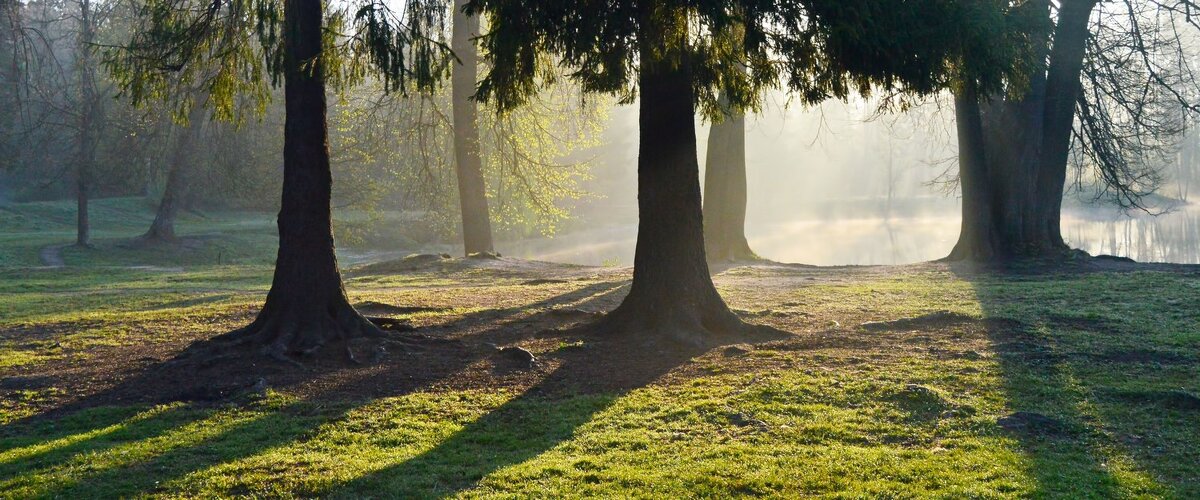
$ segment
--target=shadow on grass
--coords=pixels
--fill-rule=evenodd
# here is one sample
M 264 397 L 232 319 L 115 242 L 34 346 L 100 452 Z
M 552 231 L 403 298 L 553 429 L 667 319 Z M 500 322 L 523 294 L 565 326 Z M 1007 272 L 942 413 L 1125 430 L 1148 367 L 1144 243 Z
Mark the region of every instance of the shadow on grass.
M 955 275 L 971 283 L 983 311 L 985 330 L 1002 372 L 1004 390 L 1011 413 L 997 422 L 1003 433 L 1018 440 L 1030 461 L 1029 472 L 1037 481 L 1036 497 L 1111 497 L 1142 494 L 1193 497 L 1200 495 L 1200 464 L 1193 448 L 1200 439 L 1200 431 L 1194 430 L 1200 411 L 1183 409 L 1150 411 L 1143 405 L 1122 403 L 1107 397 L 1114 385 L 1129 387 L 1152 387 L 1160 383 L 1161 365 L 1139 363 L 1134 367 L 1114 356 L 1107 346 L 1131 343 L 1130 337 L 1143 333 L 1099 323 L 1075 322 L 1076 332 L 1065 331 L 1062 318 L 1074 312 L 1073 308 L 1094 304 L 1106 289 L 1088 289 L 1075 274 L 1020 273 L 1019 279 L 1002 269 L 977 269 L 959 263 L 952 268 Z M 1131 432 L 1152 436 L 1191 434 L 1190 439 L 1161 440 L 1155 445 L 1124 438 Z M 1191 462 L 1192 477 L 1180 477 L 1180 461 Z M 1116 474 L 1114 459 L 1129 463 L 1123 474 Z
M 339 418 L 352 408 L 348 405 L 317 406 L 299 402 L 276 408 L 261 408 L 253 404 L 233 410 L 229 408 L 193 408 L 180 405 L 152 417 L 122 424 L 119 431 L 56 450 L 35 459 L 17 461 L 0 476 L 0 488 L 23 497 L 124 497 L 156 492 L 174 480 L 215 465 L 252 456 L 265 450 L 291 442 L 311 434 L 321 425 Z
M 53 421 L 43 421 L 27 426 L 6 429 L 0 440 L 0 483 L 11 480 L 17 476 L 60 463 L 77 454 L 102 452 L 123 442 L 137 440 L 161 434 L 173 428 L 196 420 L 199 415 L 187 415 L 181 405 L 158 411 L 133 407 L 88 409 L 66 418 Z
M 587 356 L 576 356 L 562 365 L 533 387 L 469 424 L 432 448 L 414 457 L 336 486 L 321 495 L 350 498 L 383 493 L 389 497 L 412 498 L 446 497 L 474 487 L 489 474 L 531 459 L 570 439 L 578 429 L 630 391 L 643 387 L 704 351 L 700 350 L 659 352 L 651 356 L 628 355 L 629 345 L 615 344 L 592 347 Z M 576 392 L 571 390 L 581 373 L 597 373 L 608 369 L 615 373 L 624 372 L 621 385 L 597 392 Z
M 220 376 L 221 365 L 209 374 L 186 371 L 169 362 L 155 364 L 125 378 L 122 382 L 58 410 L 5 425 L 0 431 L 0 458 L 0 482 L 0 489 L 21 496 L 125 496 L 157 492 L 173 481 L 210 467 L 239 460 L 312 436 L 322 425 L 341 418 L 370 398 L 358 398 L 355 386 L 381 384 L 371 374 L 401 366 L 408 371 L 432 370 L 432 375 L 410 383 L 391 386 L 381 396 L 398 396 L 420 391 L 455 377 L 470 366 L 492 355 L 488 349 L 450 348 L 443 352 L 437 343 L 429 352 L 394 363 L 365 368 L 323 367 L 275 375 L 279 387 L 298 386 L 335 373 L 337 380 L 310 401 L 300 400 L 283 404 L 246 395 L 246 380 Z M 574 365 L 566 364 L 551 372 L 519 397 L 477 421 L 444 444 L 408 463 L 410 467 L 431 471 L 436 483 L 420 491 L 437 491 L 445 485 L 469 484 L 446 477 L 481 477 L 505 464 L 519 461 L 548 449 L 614 400 L 616 396 L 591 396 L 560 405 L 544 403 L 536 393 L 573 384 L 572 377 L 561 377 Z M 625 281 L 592 284 L 524 306 L 471 314 L 459 323 L 485 322 L 490 328 L 467 337 L 463 343 L 502 339 L 513 340 L 514 324 L 532 321 L 527 316 L 508 321 L 526 310 L 536 310 L 551 323 L 563 323 L 562 318 L 549 311 L 561 305 L 585 306 L 593 302 L 607 302 L 627 288 Z M 665 364 L 637 372 L 647 382 L 674 365 Z M 391 475 L 382 471 L 360 481 L 376 486 Z M 146 410 L 151 404 L 186 400 L 171 407 Z M 623 357 L 614 352 L 594 358 L 599 362 Z M 452 456 L 462 452 L 479 461 L 473 464 Z M 488 437 L 490 430 L 503 429 L 502 433 Z M 671 363 L 672 357 L 662 357 L 656 361 Z M 432 366 L 421 366 L 426 360 L 436 360 Z M 398 492 L 411 491 L 409 487 L 397 487 Z M 406 475 L 404 467 L 392 470 Z

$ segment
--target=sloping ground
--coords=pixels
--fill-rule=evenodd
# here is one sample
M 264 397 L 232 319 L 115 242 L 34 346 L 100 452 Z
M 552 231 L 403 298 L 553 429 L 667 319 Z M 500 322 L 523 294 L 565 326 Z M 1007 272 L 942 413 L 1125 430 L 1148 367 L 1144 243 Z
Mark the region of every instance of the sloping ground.
M 263 496 L 402 497 L 527 495 L 664 497 L 758 495 L 1017 497 L 1200 496 L 1200 285 L 1200 271 L 1187 267 L 1080 268 L 1054 274 L 1038 269 L 1001 273 L 940 265 L 833 268 L 767 265 L 720 270 L 717 286 L 739 315 L 792 333 L 779 341 L 694 352 L 660 344 L 580 336 L 569 328 L 615 306 L 627 290 L 628 269 L 593 268 L 501 259 L 451 259 L 423 257 L 349 269 L 347 291 L 369 312 L 415 325 L 421 350 L 382 349 L 365 367 L 318 359 L 303 369 L 287 366 L 220 366 L 181 373 L 170 360 L 189 344 L 249 322 L 270 278 L 268 266 L 194 268 L 182 272 L 58 270 L 0 272 L 0 291 L 14 307 L 0 322 L 0 386 L 6 423 L 0 433 L 0 496 Z

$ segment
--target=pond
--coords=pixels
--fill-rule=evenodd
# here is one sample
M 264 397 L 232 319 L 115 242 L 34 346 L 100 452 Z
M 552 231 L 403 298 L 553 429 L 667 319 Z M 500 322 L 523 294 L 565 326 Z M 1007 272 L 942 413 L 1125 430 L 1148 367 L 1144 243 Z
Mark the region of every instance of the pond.
M 770 260 L 818 265 L 859 265 L 902 264 L 933 260 L 945 256 L 957 241 L 960 219 L 955 210 L 940 210 L 936 213 L 885 218 L 875 215 L 850 217 L 818 216 L 798 217 L 792 220 L 747 221 L 747 237 L 756 252 Z M 1138 212 L 1127 214 L 1105 208 L 1068 210 L 1064 215 L 1063 235 L 1070 245 L 1095 255 L 1106 254 L 1133 258 L 1140 262 L 1160 262 L 1200 264 L 1200 211 L 1192 206 L 1156 216 Z M 563 233 L 551 238 L 499 243 L 501 253 L 515 257 L 590 265 L 631 265 L 637 230 L 635 224 L 611 224 Z

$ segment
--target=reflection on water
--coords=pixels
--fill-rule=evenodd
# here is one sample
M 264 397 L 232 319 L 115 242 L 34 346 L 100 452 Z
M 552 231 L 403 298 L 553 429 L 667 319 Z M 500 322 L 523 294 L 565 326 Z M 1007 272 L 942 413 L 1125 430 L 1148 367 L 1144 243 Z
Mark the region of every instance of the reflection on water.
M 761 255 L 774 261 L 824 265 L 901 264 L 933 260 L 947 255 L 957 239 L 960 218 L 954 213 L 908 217 L 810 218 L 788 221 L 748 222 L 747 235 L 752 247 Z M 1129 257 L 1141 262 L 1200 263 L 1200 210 L 1178 209 L 1160 217 L 1139 213 L 1125 215 L 1109 210 L 1074 211 L 1064 214 L 1063 235 L 1070 245 L 1093 254 L 1106 254 Z M 636 237 L 636 226 L 632 223 L 569 232 L 550 238 L 500 243 L 500 250 L 507 255 L 523 258 L 592 265 L 631 265 Z
M 1144 214 L 1137 214 L 1131 217 L 1122 216 L 1108 219 L 1089 217 L 1072 218 L 1064 223 L 1063 234 L 1070 244 L 1094 254 L 1107 254 L 1129 257 L 1140 262 L 1164 262 L 1193 264 L 1200 263 L 1200 211 L 1193 207 L 1154 217 Z

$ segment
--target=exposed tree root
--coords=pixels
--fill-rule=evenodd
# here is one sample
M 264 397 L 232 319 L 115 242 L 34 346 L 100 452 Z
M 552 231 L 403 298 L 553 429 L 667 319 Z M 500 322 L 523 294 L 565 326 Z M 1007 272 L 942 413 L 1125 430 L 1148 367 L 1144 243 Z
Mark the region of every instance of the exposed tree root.
M 1008 246 L 991 243 L 965 241 L 960 239 L 950 254 L 937 262 L 969 262 L 992 263 L 1023 262 L 1060 262 L 1075 259 L 1092 257 L 1086 252 L 1063 245 L 1048 244 L 1033 246 Z
M 385 330 L 360 314 L 346 303 L 322 311 L 309 309 L 291 308 L 286 311 L 263 311 L 254 322 L 247 326 L 197 344 L 179 356 L 176 361 L 208 366 L 239 357 L 258 357 L 299 368 L 306 368 L 305 361 L 317 359 L 324 356 L 333 356 L 355 364 L 364 364 L 351 348 L 351 341 L 370 339 L 406 350 L 419 351 L 423 336 L 401 336 L 397 331 L 412 331 L 411 327 Z
M 752 264 L 766 261 L 767 260 L 747 248 L 745 251 L 734 252 L 715 257 L 710 257 L 708 260 L 710 265 L 723 264 Z M 713 255 L 711 252 L 707 255 Z
M 764 342 L 783 338 L 791 334 L 769 326 L 746 323 L 722 305 L 703 309 L 680 306 L 661 308 L 625 304 L 594 322 L 576 327 L 580 333 L 627 340 L 642 344 L 672 344 L 682 348 L 705 349 L 731 344 Z

